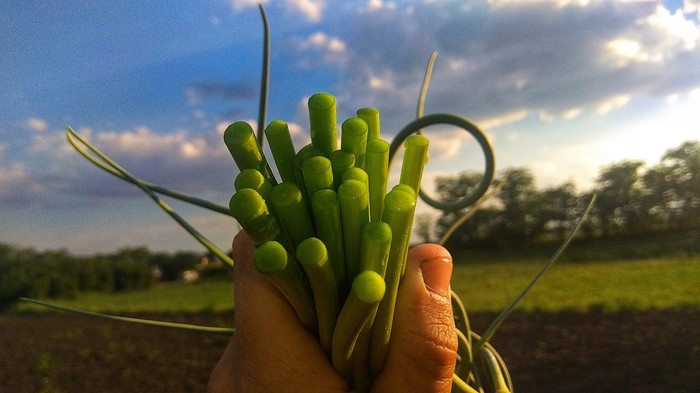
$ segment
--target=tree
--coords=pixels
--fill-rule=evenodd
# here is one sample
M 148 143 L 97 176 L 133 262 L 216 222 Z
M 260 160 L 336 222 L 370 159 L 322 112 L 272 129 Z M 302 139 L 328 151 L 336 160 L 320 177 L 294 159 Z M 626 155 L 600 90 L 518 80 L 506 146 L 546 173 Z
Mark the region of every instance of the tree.
M 671 213 L 671 222 L 673 226 L 681 229 L 696 228 L 700 227 L 700 141 L 689 141 L 676 148 L 666 152 L 661 161 L 661 165 L 666 169 L 667 202 Z
M 448 247 L 483 247 L 492 244 L 493 224 L 498 214 L 494 207 L 481 207 L 477 212 L 456 230 L 447 242 Z M 443 176 L 435 178 L 436 188 L 439 199 L 452 201 L 461 198 L 475 190 L 483 177 L 481 173 L 465 171 L 453 176 Z M 469 208 L 456 211 L 443 211 L 435 224 L 435 232 L 441 237 L 452 227 L 455 222 L 468 212 Z
M 191 252 L 179 252 L 173 255 L 162 253 L 157 254 L 153 256 L 152 260 L 155 266 L 159 267 L 161 274 L 161 280 L 166 281 L 171 281 L 176 280 L 183 271 L 195 268 L 199 257 L 199 255 Z
M 643 161 L 624 160 L 603 168 L 596 181 L 598 197 L 594 212 L 601 226 L 603 236 L 638 233 L 645 229 L 642 220 L 641 190 L 638 182 L 640 168 L 644 165 Z
M 558 241 L 563 241 L 575 225 L 577 221 L 583 213 L 583 206 L 581 202 L 581 198 L 577 197 L 575 184 L 570 181 L 558 186 L 549 188 L 544 190 L 539 196 L 538 218 L 539 222 L 535 227 L 540 228 L 545 232 L 549 234 L 552 239 Z
M 419 239 L 421 243 L 427 243 L 432 242 L 433 236 L 433 224 L 432 226 L 433 219 L 432 215 L 428 213 L 421 213 L 416 216 L 415 223 L 415 232 Z
M 673 212 L 672 203 L 670 202 L 671 196 L 669 192 L 669 183 L 671 176 L 669 168 L 660 163 L 655 166 L 647 170 L 641 177 L 641 207 L 646 228 L 653 231 L 666 230 L 672 226 Z
M 508 245 L 520 246 L 533 239 L 540 233 L 541 229 L 538 225 L 537 215 L 539 215 L 538 192 L 535 186 L 534 178 L 530 170 L 526 168 L 510 168 L 505 171 L 500 181 L 505 182 L 497 197 L 502 206 L 502 217 L 496 229 L 496 235 L 498 239 Z

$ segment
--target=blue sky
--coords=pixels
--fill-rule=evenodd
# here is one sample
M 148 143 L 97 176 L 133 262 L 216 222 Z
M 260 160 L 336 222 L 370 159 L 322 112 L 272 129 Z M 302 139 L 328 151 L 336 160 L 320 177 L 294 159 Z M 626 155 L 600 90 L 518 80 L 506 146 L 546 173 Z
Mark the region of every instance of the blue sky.
M 264 2 L 272 29 L 271 86 L 268 119 L 283 119 L 291 123 L 297 147 L 308 142 L 305 98 L 323 90 L 338 96 L 339 120 L 352 116 L 357 107 L 378 106 L 386 139 L 415 117 L 415 104 L 426 63 L 433 49 L 439 52 L 426 104 L 426 113 L 453 112 L 473 120 L 488 134 L 496 151 L 498 168 L 529 166 L 542 188 L 573 180 L 580 191 L 591 187 L 601 166 L 625 159 L 642 159 L 653 165 L 666 150 L 698 136 L 700 97 L 700 4 L 696 1 L 609 1 L 587 0 L 398 1 L 283 0 Z M 140 178 L 226 204 L 237 172 L 220 138 L 227 123 L 256 119 L 263 29 L 255 0 L 83 2 L 12 1 L 4 3 L 0 20 L 0 242 L 40 249 L 64 248 L 76 253 L 109 252 L 124 247 L 144 245 L 154 250 L 202 249 L 153 204 L 133 187 L 94 168 L 71 150 L 62 133 L 68 124 Z M 433 177 L 481 167 L 481 153 L 467 134 L 454 129 L 431 127 L 431 161 L 426 171 L 424 187 L 430 189 Z M 237 227 L 230 218 L 173 202 L 174 207 L 222 248 L 227 248 Z

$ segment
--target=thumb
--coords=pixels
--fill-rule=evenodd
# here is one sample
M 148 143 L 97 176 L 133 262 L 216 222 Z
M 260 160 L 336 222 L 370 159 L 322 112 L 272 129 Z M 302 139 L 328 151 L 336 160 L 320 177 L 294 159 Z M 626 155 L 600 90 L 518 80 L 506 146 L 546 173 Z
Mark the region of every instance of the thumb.
M 450 282 L 452 270 L 452 259 L 448 251 L 442 247 L 434 244 L 423 244 L 412 249 L 408 255 L 405 272 L 398 292 L 391 339 L 385 366 L 373 386 L 373 392 L 416 392 L 427 393 L 450 392 L 457 354 L 457 339 L 451 305 L 450 290 Z

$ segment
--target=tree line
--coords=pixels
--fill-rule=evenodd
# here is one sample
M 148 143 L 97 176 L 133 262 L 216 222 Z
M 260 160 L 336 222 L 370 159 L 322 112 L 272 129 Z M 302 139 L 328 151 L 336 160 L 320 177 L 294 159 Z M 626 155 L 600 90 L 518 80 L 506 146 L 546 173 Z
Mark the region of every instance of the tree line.
M 596 202 L 579 235 L 589 238 L 603 238 L 633 236 L 643 234 L 700 229 L 700 141 L 687 141 L 665 153 L 657 164 L 651 166 L 640 160 L 623 160 L 601 168 L 592 190 L 579 192 L 572 181 L 541 190 L 536 187 L 533 172 L 523 167 L 506 169 L 495 181 L 496 186 L 503 182 L 500 191 L 457 230 L 447 245 L 458 249 L 471 248 L 520 247 L 531 243 L 563 241 L 584 212 L 593 195 L 597 195 Z M 456 175 L 436 178 L 436 188 L 440 199 L 456 200 L 477 187 L 481 173 L 463 172 Z M 436 221 L 432 231 L 428 230 L 425 218 L 415 225 L 425 240 L 432 240 L 433 233 L 439 236 L 447 231 L 467 210 L 443 212 Z
M 167 281 L 176 280 L 181 272 L 195 267 L 202 255 L 194 252 L 180 252 L 174 253 L 152 252 L 143 247 L 123 249 L 110 254 L 100 254 L 89 256 L 74 256 L 64 250 L 39 252 L 31 248 L 18 248 L 0 243 L 0 310 L 8 306 L 20 297 L 43 298 L 72 298 L 82 292 L 93 291 L 119 292 L 150 287 L 156 280 Z M 222 273 L 210 271 L 210 274 Z

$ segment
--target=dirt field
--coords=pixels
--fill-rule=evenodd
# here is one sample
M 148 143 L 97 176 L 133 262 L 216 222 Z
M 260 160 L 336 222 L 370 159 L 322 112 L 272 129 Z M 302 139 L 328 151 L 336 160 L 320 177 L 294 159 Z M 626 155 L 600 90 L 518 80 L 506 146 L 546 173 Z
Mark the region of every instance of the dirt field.
M 700 310 L 614 314 L 515 314 L 504 324 L 493 342 L 509 365 L 517 391 L 526 393 L 585 392 L 606 392 L 665 393 L 700 392 Z M 208 376 L 227 342 L 226 338 L 196 333 L 149 327 L 141 327 L 123 323 L 63 314 L 0 316 L 0 393 L 40 392 L 204 392 Z M 231 322 L 229 315 L 194 315 L 185 317 L 159 316 L 181 322 L 222 325 Z M 472 326 L 477 332 L 483 331 L 493 315 L 473 315 Z

